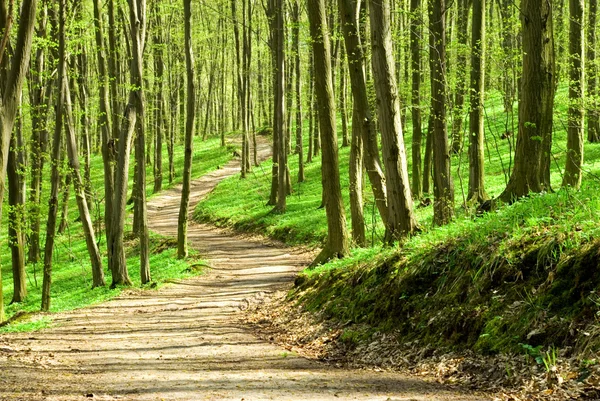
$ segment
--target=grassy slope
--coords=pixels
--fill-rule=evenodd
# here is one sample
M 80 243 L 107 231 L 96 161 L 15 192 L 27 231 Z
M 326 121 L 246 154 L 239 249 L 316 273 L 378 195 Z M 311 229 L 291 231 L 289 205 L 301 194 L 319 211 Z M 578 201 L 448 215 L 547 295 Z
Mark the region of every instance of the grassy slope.
M 438 346 L 474 347 L 483 352 L 520 349 L 519 343 L 562 345 L 575 342 L 582 347 L 591 343 L 590 336 L 573 329 L 586 327 L 586 334 L 600 332 L 595 325 L 597 280 L 590 270 L 598 267 L 598 206 L 597 194 L 600 189 L 600 144 L 585 144 L 584 188 L 579 192 L 566 191 L 536 196 L 482 217 L 473 216 L 473 211 L 461 206 L 468 179 L 467 154 L 452 158 L 456 193 L 457 219 L 447 227 L 432 228 L 432 207 L 418 208 L 416 212 L 423 232 L 404 243 L 401 249 L 382 249 L 379 243 L 381 230 L 367 186 L 365 210 L 367 228 L 374 247 L 366 249 L 355 249 L 349 258 L 324 265 L 301 276 L 293 296 L 314 311 L 325 309 L 331 318 L 341 321 L 365 322 L 380 329 L 398 329 L 409 338 L 422 338 Z M 288 199 L 288 211 L 283 215 L 273 215 L 265 204 L 269 194 L 270 164 L 265 162 L 248 180 L 231 179 L 222 183 L 196 210 L 196 218 L 246 230 L 254 230 L 291 243 L 321 244 L 326 234 L 325 211 L 317 208 L 321 202 L 320 181 L 320 164 L 318 158 L 306 168 L 307 182 L 294 185 L 294 192 Z M 500 98 L 493 94 L 488 97 L 486 115 L 486 189 L 491 197 L 499 195 L 505 186 L 511 164 L 510 151 L 516 138 L 501 139 L 508 126 Z M 559 188 L 564 160 L 567 93 L 564 88 L 557 93 L 556 102 L 552 181 L 555 188 Z M 342 148 L 339 153 L 343 188 L 347 188 L 348 150 Z M 297 156 L 291 156 L 292 177 L 296 176 Z M 405 134 L 405 143 L 411 142 L 410 119 Z M 343 190 L 345 201 L 348 206 L 347 190 Z
M 91 290 L 91 270 L 80 223 L 75 222 L 78 216 L 77 208 L 73 198 L 69 204 L 69 228 L 64 234 L 57 237 L 54 252 L 51 312 L 55 312 L 74 309 L 106 300 L 118 295 L 122 289 L 111 290 L 106 287 Z M 190 260 L 184 262 L 176 258 L 175 244 L 157 235 L 152 235 L 150 267 L 153 280 L 159 284 L 166 279 L 186 277 L 199 273 L 189 268 Z M 38 311 L 41 303 L 42 264 L 26 266 L 28 285 L 28 297 L 23 304 L 8 305 L 12 296 L 12 276 L 9 252 L 3 252 L 0 258 L 2 268 L 4 299 L 8 319 L 18 311 Z M 193 176 L 198 177 L 216 169 L 231 160 L 231 153 L 228 149 L 219 147 L 219 138 L 212 138 L 204 142 L 196 138 L 194 155 Z M 129 239 L 127 255 L 130 274 L 135 286 L 139 286 L 139 258 L 135 241 Z M 103 191 L 103 175 L 102 160 L 98 154 L 92 157 L 92 183 L 98 199 Z M 175 155 L 176 174 L 174 184 L 181 181 L 181 167 L 183 163 L 183 147 L 176 144 Z M 13 324 L 0 330 L 4 331 L 33 329 L 47 323 L 48 318 L 40 322 Z M 105 274 L 110 281 L 110 274 L 107 269 L 105 233 L 101 232 L 99 236 L 101 252 L 104 256 Z M 168 187 L 168 157 L 165 146 L 163 157 L 163 187 Z M 91 207 L 95 220 L 101 221 L 103 213 L 103 205 L 98 203 Z M 149 195 L 153 189 L 152 170 L 150 165 L 147 169 L 148 183 L 147 188 Z M 7 249 L 6 227 L 4 218 L 0 241 Z M 47 216 L 47 199 L 42 204 L 41 216 Z M 45 236 L 45 221 L 42 217 L 42 244 Z M 44 196 L 49 190 L 49 182 L 44 182 Z

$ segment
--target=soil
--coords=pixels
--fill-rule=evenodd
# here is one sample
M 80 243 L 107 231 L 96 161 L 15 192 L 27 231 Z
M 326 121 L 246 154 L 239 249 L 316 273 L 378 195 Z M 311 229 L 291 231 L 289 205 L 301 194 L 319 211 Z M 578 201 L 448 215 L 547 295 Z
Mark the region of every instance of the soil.
M 0 336 L 0 400 L 251 400 L 389 400 L 490 400 L 489 396 L 438 384 L 434 379 L 376 370 L 343 368 L 303 357 L 253 333 L 250 325 L 243 324 L 245 311 L 253 300 L 292 285 L 296 273 L 309 263 L 314 253 L 255 237 L 244 237 L 203 224 L 190 224 L 189 229 L 190 244 L 201 252 L 210 265 L 205 274 L 196 278 L 174 282 L 156 291 L 130 290 L 112 301 L 75 311 L 53 315 L 53 327 L 33 333 L 8 334 Z M 148 204 L 150 230 L 169 236 L 176 235 L 180 188 L 176 187 L 152 198 Z M 191 208 L 221 180 L 238 172 L 239 160 L 193 182 Z M 260 150 L 263 157 L 269 153 L 268 145 L 262 144 Z

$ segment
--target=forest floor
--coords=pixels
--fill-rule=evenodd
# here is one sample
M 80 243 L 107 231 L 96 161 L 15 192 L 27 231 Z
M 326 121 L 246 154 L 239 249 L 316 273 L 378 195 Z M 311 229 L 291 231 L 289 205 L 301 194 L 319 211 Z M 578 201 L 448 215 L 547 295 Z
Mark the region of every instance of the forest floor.
M 297 272 L 309 263 L 313 253 L 299 248 L 291 248 L 264 238 L 242 236 L 201 224 L 191 224 L 189 228 L 189 244 L 200 251 L 209 264 L 205 274 L 196 278 L 176 281 L 156 291 L 129 290 L 112 301 L 79 310 L 52 315 L 53 327 L 37 332 L 0 335 L 0 400 L 269 400 L 488 400 L 489 396 L 438 384 L 435 379 L 382 371 L 340 368 L 330 364 L 303 357 L 253 333 L 244 312 L 250 304 L 270 293 L 290 286 Z M 180 188 L 176 187 L 149 200 L 149 225 L 153 231 L 169 236 L 176 236 Z M 239 161 L 233 161 L 216 171 L 193 182 L 191 208 L 222 179 L 238 172 Z M 261 144 L 261 153 L 264 157 L 269 151 L 268 145 Z

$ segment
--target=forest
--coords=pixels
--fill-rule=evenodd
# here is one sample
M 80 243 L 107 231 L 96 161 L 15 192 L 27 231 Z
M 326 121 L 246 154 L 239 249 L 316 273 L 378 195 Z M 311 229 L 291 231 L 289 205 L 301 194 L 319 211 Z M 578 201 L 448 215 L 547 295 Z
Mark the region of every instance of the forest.
M 150 394 L 168 399 L 286 398 L 311 399 L 322 388 L 314 376 L 299 387 L 288 387 L 285 372 L 298 373 L 304 357 L 354 367 L 390 369 L 389 376 L 367 375 L 377 394 L 407 395 L 399 374 L 427 375 L 443 384 L 435 388 L 419 382 L 414 394 L 438 394 L 441 399 L 592 399 L 600 396 L 600 215 L 600 64 L 597 39 L 598 0 L 48 0 L 1 0 L 0 5 L 0 368 L 0 399 L 37 399 L 48 394 L 67 400 L 86 394 Z M 180 350 L 163 351 L 159 343 L 177 341 L 167 333 L 193 332 L 213 345 L 227 338 L 227 328 L 236 328 L 231 353 L 241 359 L 263 358 L 240 345 L 263 341 L 279 365 L 270 393 L 260 393 L 226 357 L 213 362 L 231 378 L 220 395 L 209 393 L 224 376 L 182 376 L 179 393 L 170 379 L 151 372 L 128 393 L 126 378 L 100 385 L 115 363 L 123 370 L 144 371 L 148 362 L 173 352 L 170 373 L 195 370 L 187 355 L 206 362 L 188 338 Z M 323 380 L 340 381 L 341 399 L 373 399 L 354 381 L 351 371 L 322 372 Z M 53 375 L 79 363 L 99 380 L 89 389 L 78 379 L 53 382 Z M 21 369 L 32 361 L 44 367 L 39 385 L 27 383 Z M 56 354 L 85 338 L 85 356 Z M 122 363 L 118 348 L 146 350 Z M 139 338 L 150 329 L 155 343 L 145 349 Z M 130 334 L 111 340 L 125 320 Z M 100 348 L 105 359 L 90 356 Z M 444 384 L 461 384 L 455 392 Z

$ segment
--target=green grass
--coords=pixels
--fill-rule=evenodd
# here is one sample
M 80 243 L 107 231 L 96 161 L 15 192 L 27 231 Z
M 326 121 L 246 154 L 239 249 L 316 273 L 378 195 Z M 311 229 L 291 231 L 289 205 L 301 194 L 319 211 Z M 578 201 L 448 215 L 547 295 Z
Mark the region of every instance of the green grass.
M 119 295 L 122 289 L 118 288 L 112 290 L 107 287 L 92 289 L 91 268 L 81 226 L 76 220 L 79 214 L 72 195 L 69 204 L 69 225 L 64 234 L 57 236 L 54 250 L 51 312 L 67 311 L 102 302 Z M 151 240 L 150 271 L 156 288 L 169 279 L 190 277 L 202 273 L 198 263 L 199 255 L 193 253 L 187 260 L 176 259 L 175 243 L 152 233 Z M 8 305 L 12 297 L 12 272 L 9 252 L 3 252 L 0 258 L 2 269 L 4 299 L 7 319 L 19 311 L 35 312 L 39 310 L 41 304 L 42 264 L 26 266 L 28 295 L 24 303 Z M 224 165 L 232 158 L 230 147 L 220 148 L 219 138 L 211 138 L 203 142 L 196 136 L 195 141 L 192 173 L 194 177 L 199 177 Z M 94 155 L 91 162 L 92 180 L 96 201 L 90 207 L 93 219 L 98 222 L 102 222 L 103 210 L 103 179 L 102 158 L 98 155 Z M 126 246 L 127 262 L 129 273 L 135 287 L 140 287 L 139 276 L 139 257 L 136 240 L 129 239 Z M 18 321 L 13 324 L 0 328 L 0 332 L 34 330 L 48 325 L 52 317 L 46 317 L 32 321 Z M 181 182 L 181 166 L 183 166 L 183 145 L 175 145 L 175 160 L 176 172 L 173 185 Z M 110 274 L 107 269 L 105 233 L 99 230 L 96 234 L 99 241 L 107 280 L 110 284 Z M 163 156 L 163 188 L 168 188 L 168 157 L 165 146 Z M 149 195 L 153 189 L 152 167 L 147 165 L 148 182 L 147 190 Z M 3 220 L 0 242 L 7 249 L 6 226 L 6 219 Z M 41 216 L 47 215 L 47 201 L 45 198 L 41 205 Z M 42 216 L 42 230 L 41 236 L 42 246 L 45 238 L 45 220 Z M 49 190 L 49 180 L 45 180 L 43 192 L 46 197 Z M 130 170 L 130 191 L 132 186 L 133 164 Z M 132 230 L 130 224 L 126 229 L 126 234 Z M 49 175 L 48 167 L 45 172 Z
M 321 177 L 320 154 L 305 166 L 306 182 L 297 183 L 298 160 L 296 155 L 289 155 L 289 162 L 294 192 L 287 199 L 287 208 L 284 214 L 272 214 L 272 207 L 266 205 L 270 191 L 272 162 L 266 161 L 244 180 L 234 177 L 224 181 L 203 201 L 196 207 L 195 218 L 244 231 L 256 231 L 291 244 L 321 245 L 324 241 L 327 232 L 325 211 L 319 208 L 321 201 Z M 513 163 L 510 149 L 514 149 L 516 139 L 515 134 L 503 140 L 501 136 L 510 125 L 504 112 L 501 96 L 496 92 L 488 95 L 486 103 L 486 150 L 485 155 L 486 189 L 489 196 L 497 197 L 505 187 Z M 554 115 L 554 133 L 553 160 L 551 180 L 554 188 L 559 188 L 562 180 L 561 173 L 565 163 L 566 133 L 566 116 L 567 90 L 562 86 L 556 95 L 556 107 Z M 455 188 L 455 210 L 458 220 L 472 215 L 474 211 L 464 206 L 468 183 L 468 166 L 467 143 L 461 153 L 452 157 L 452 169 Z M 369 243 L 375 245 L 381 242 L 383 228 L 373 201 L 369 183 L 365 173 L 364 195 L 365 225 Z M 584 181 L 600 177 L 600 144 L 585 144 Z M 351 228 L 348 188 L 349 148 L 339 148 L 339 163 L 343 199 L 346 206 L 347 224 Z M 417 208 L 415 212 L 419 224 L 425 232 L 433 229 L 433 207 Z M 409 113 L 404 132 L 405 143 L 412 143 L 412 124 Z M 308 152 L 307 129 L 305 125 L 304 140 L 304 155 Z M 341 125 L 338 123 L 338 134 L 341 144 Z M 411 159 L 409 153 L 408 169 L 411 173 Z M 463 130 L 468 122 L 464 121 Z
M 323 312 L 326 317 L 342 323 L 351 322 L 360 326 L 348 328 L 344 338 L 351 342 L 369 338 L 360 325 L 367 324 L 374 330 L 395 330 L 405 342 L 417 339 L 423 343 L 444 348 L 473 348 L 483 353 L 509 351 L 522 352 L 522 344 L 567 346 L 573 345 L 580 351 L 600 348 L 600 329 L 596 317 L 600 311 L 600 277 L 597 273 L 600 244 L 600 217 L 596 212 L 600 206 L 597 194 L 600 189 L 600 144 L 585 144 L 584 178 L 581 191 L 559 190 L 565 161 L 567 108 L 567 89 L 562 85 L 556 95 L 551 180 L 555 192 L 535 195 L 481 216 L 463 202 L 468 183 L 467 143 L 460 154 L 452 156 L 452 169 L 455 186 L 455 220 L 445 227 L 433 227 L 433 207 L 417 207 L 415 211 L 422 231 L 403 242 L 401 247 L 386 248 L 381 245 L 382 228 L 372 201 L 368 181 L 365 186 L 365 223 L 371 248 L 353 249 L 350 256 L 304 272 L 297 280 L 297 286 L 290 294 L 290 299 L 303 304 L 308 311 Z M 196 209 L 195 218 L 246 231 L 255 231 L 294 244 L 320 245 L 324 242 L 327 230 L 325 212 L 318 208 L 321 202 L 320 157 L 306 167 L 306 183 L 297 184 L 297 155 L 289 157 L 293 183 L 293 194 L 287 198 L 287 213 L 274 215 L 266 204 L 269 195 L 271 164 L 266 162 L 244 181 L 236 177 L 223 182 Z M 512 129 L 499 94 L 491 92 L 486 100 L 486 190 L 491 197 L 497 197 L 504 189 L 514 163 L 511 154 L 516 142 L 516 132 L 502 140 L 502 134 Z M 348 183 L 349 148 L 340 148 L 340 166 L 343 194 L 349 226 Z M 409 112 L 404 134 L 405 143 L 410 143 L 412 130 Z
M 461 220 L 447 226 L 410 238 L 401 248 L 374 248 L 354 250 L 352 256 L 303 272 L 289 298 L 302 303 L 308 310 L 323 312 L 327 317 L 338 321 L 369 325 L 379 330 L 396 331 L 404 342 L 415 340 L 440 348 L 474 349 L 484 353 L 507 351 L 519 352 L 523 343 L 538 346 L 573 346 L 579 352 L 600 350 L 600 329 L 596 317 L 600 310 L 600 277 L 597 272 L 600 255 L 600 216 L 595 212 L 600 205 L 597 195 L 600 183 L 594 181 L 578 192 L 563 190 L 553 194 L 537 195 L 478 218 Z

